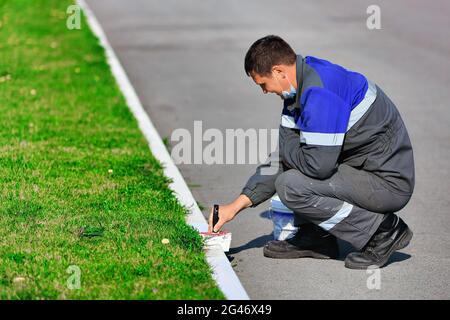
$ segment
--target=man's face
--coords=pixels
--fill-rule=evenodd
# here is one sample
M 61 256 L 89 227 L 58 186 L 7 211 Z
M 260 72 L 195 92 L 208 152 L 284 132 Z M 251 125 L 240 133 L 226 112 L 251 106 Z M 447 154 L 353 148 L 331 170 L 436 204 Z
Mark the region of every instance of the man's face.
M 270 73 L 272 74 L 266 76 L 262 76 L 254 72 L 250 73 L 253 80 L 256 84 L 260 86 L 264 94 L 270 93 L 274 93 L 283 98 L 281 94 L 283 90 L 286 90 L 286 88 L 283 88 L 280 80 L 276 78 L 275 72 Z

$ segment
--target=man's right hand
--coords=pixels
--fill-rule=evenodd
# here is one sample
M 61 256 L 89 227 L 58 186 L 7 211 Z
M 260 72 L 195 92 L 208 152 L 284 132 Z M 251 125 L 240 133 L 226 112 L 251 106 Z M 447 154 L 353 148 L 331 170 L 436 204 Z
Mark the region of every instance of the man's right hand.
M 210 213 L 208 221 L 208 232 L 219 232 L 223 225 L 228 222 L 234 219 L 235 216 L 243 209 L 248 207 L 252 205 L 251 200 L 246 196 L 241 194 L 236 200 L 228 204 L 224 205 L 219 205 L 219 213 L 218 211 L 219 219 L 217 223 L 214 227 L 213 224 L 213 206 L 210 210 Z

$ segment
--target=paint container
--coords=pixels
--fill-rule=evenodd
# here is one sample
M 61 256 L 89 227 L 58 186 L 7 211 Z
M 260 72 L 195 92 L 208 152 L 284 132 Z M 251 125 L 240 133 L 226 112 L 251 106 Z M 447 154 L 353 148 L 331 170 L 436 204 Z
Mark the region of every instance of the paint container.
M 274 228 L 273 233 L 275 240 L 285 240 L 290 238 L 294 236 L 298 229 L 298 228 L 294 226 L 294 213 L 284 205 L 276 194 L 270 199 L 270 207 L 269 211 L 271 219 L 272 219 Z

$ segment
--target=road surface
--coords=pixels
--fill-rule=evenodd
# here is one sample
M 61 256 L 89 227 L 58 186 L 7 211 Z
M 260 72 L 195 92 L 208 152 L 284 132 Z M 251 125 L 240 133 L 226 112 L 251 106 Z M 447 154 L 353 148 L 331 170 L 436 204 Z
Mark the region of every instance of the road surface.
M 245 52 L 253 41 L 267 34 L 279 34 L 304 56 L 311 55 L 327 59 L 362 73 L 379 85 L 397 105 L 409 131 L 415 152 L 416 184 L 414 196 L 400 214 L 415 233 L 410 246 L 393 256 L 388 266 L 381 269 L 381 289 L 368 289 L 367 282 L 370 276 L 366 271 L 345 270 L 343 260 L 352 247 L 341 242 L 341 260 L 327 261 L 307 259 L 297 260 L 273 260 L 262 257 L 262 247 L 271 238 L 272 224 L 267 215 L 268 203 L 241 212 L 237 218 L 225 227 L 233 233 L 232 248 L 229 255 L 237 275 L 252 299 L 419 299 L 450 298 L 450 163 L 450 58 L 450 4 L 446 1 L 376 1 L 381 10 L 381 30 L 369 30 L 366 25 L 367 8 L 373 1 L 217 1 L 88 0 L 89 4 L 97 16 L 147 111 L 161 136 L 170 138 L 174 129 L 187 128 L 193 135 L 194 121 L 201 120 L 203 129 L 258 129 L 278 127 L 281 102 L 278 96 L 264 95 L 244 73 L 243 62 Z M 205 208 L 205 217 L 212 203 L 227 203 L 235 198 L 255 168 L 257 164 L 233 165 L 181 164 L 179 168 L 192 189 L 194 196 Z

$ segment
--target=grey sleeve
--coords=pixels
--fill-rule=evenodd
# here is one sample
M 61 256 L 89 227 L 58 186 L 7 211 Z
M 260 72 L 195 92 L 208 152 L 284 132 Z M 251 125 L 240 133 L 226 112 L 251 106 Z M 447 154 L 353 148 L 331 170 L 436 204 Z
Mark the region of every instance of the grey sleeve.
M 280 148 L 283 144 L 283 138 L 280 134 L 278 137 L 278 146 L 277 150 L 269 154 L 267 161 L 256 168 L 256 172 L 250 177 L 241 192 L 241 194 L 245 194 L 252 202 L 252 208 L 272 197 L 275 193 L 275 181 L 282 172 L 286 169 L 282 161 L 281 162 Z M 279 132 L 283 126 L 280 125 Z
M 278 176 L 283 172 L 283 166 L 279 158 L 279 154 L 278 150 L 271 153 L 265 163 L 258 166 L 255 173 L 251 176 L 246 184 L 240 193 L 249 197 L 252 202 L 251 207 L 255 207 L 261 203 L 272 197 L 276 193 L 275 186 L 275 181 Z
M 280 158 L 283 159 L 283 163 L 289 168 L 297 169 L 309 177 L 322 180 L 330 177 L 337 170 L 338 164 L 338 159 L 341 152 L 342 145 L 336 146 L 308 145 L 300 142 L 300 131 L 296 129 L 292 129 L 281 126 L 279 131 L 280 139 L 283 143 L 280 147 Z
M 252 202 L 251 207 L 255 207 L 271 197 L 275 194 L 275 180 L 282 172 L 288 169 L 297 169 L 306 175 L 316 179 L 325 179 L 331 176 L 337 170 L 338 164 L 338 160 L 342 146 L 325 146 L 300 144 L 300 130 L 286 127 L 280 125 L 279 130 L 279 141 L 278 150 L 270 154 L 267 161 L 263 164 L 257 167 L 256 172 L 251 176 L 241 192 L 248 197 Z

